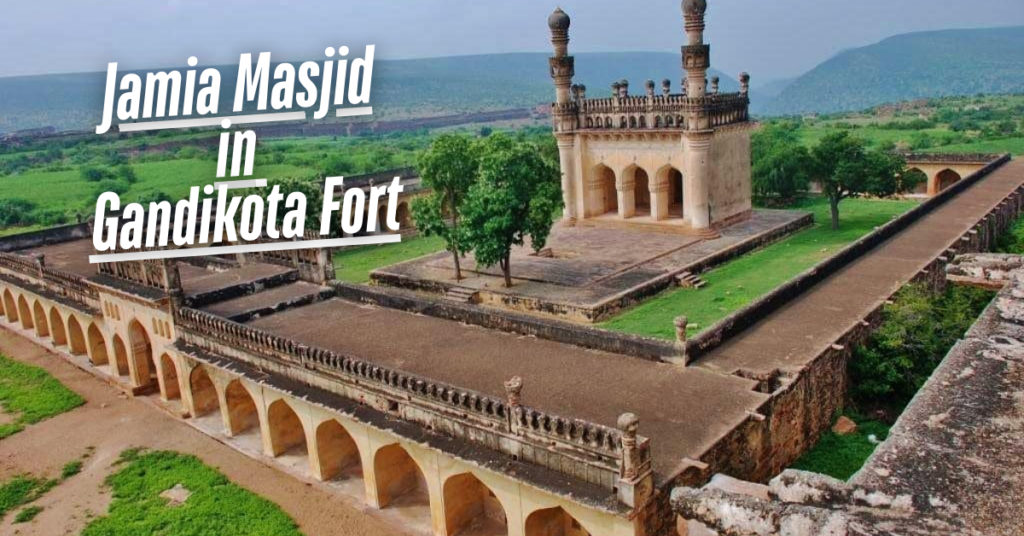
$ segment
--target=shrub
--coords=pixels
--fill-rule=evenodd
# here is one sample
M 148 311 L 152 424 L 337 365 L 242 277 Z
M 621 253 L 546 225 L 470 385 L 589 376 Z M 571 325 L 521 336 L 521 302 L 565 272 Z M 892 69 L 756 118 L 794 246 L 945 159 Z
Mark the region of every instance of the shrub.
M 15 226 L 30 225 L 36 222 L 34 211 L 37 206 L 33 203 L 24 199 L 12 198 L 10 199 L 0 199 L 0 226 L 6 227 Z
M 82 179 L 88 182 L 99 182 L 113 177 L 113 173 L 107 168 L 92 166 L 83 166 L 80 170 L 80 175 Z

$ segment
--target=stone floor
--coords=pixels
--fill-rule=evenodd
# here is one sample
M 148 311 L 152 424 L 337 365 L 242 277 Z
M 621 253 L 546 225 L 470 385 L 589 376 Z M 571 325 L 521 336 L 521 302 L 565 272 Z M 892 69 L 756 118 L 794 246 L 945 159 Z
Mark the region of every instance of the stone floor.
M 712 255 L 718 254 L 789 225 L 806 215 L 793 211 L 758 210 L 747 220 L 720 231 L 720 237 L 711 239 L 673 233 L 640 230 L 635 228 L 618 228 L 556 225 L 547 243 L 551 256 L 536 256 L 530 247 L 514 248 L 512 255 L 513 288 L 505 289 L 500 267 L 484 268 L 477 266 L 471 256 L 463 260 L 464 279 L 457 284 L 462 287 L 585 309 L 598 309 L 626 293 L 639 292 L 669 275 L 681 272 Z M 411 282 L 413 288 L 435 287 L 434 283 L 454 285 L 454 264 L 450 254 L 444 252 L 380 269 L 373 273 L 374 280 L 393 282 L 396 278 Z

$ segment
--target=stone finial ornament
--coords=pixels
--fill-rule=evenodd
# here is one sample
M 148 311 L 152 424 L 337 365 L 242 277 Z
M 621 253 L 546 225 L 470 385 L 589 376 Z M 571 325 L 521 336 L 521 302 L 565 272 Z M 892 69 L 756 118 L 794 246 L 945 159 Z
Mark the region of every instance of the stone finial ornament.
M 568 31 L 571 25 L 571 18 L 559 7 L 548 17 L 548 26 L 553 31 Z
M 635 414 L 629 413 L 624 413 L 617 419 L 617 428 L 623 432 L 624 436 L 630 437 L 635 440 L 638 431 L 639 423 L 639 419 Z
M 683 14 L 687 16 L 703 16 L 705 13 L 707 8 L 707 4 L 706 0 L 683 0 L 681 6 Z
M 663 79 L 661 83 L 662 91 L 663 95 L 668 96 L 671 92 L 671 81 L 668 79 Z
M 637 446 L 637 439 L 639 423 L 639 418 L 635 415 L 631 413 L 624 413 L 617 419 L 617 428 L 622 431 L 622 453 L 621 477 L 623 480 L 630 481 L 636 478 L 637 474 L 638 457 Z
M 749 91 L 750 75 L 745 72 L 741 72 L 738 77 L 740 84 L 740 94 L 747 94 Z
M 646 92 L 649 97 L 653 97 L 655 92 L 655 81 L 648 79 L 645 83 Z
M 719 91 L 720 79 L 718 76 L 713 76 L 711 79 L 711 92 L 714 93 L 718 93 Z
M 521 377 L 515 376 L 504 383 L 507 396 L 507 403 L 510 408 L 515 408 L 521 406 L 521 397 L 523 385 L 523 381 Z
M 685 343 L 687 339 L 687 332 L 688 320 L 686 316 L 679 316 L 674 319 L 674 324 L 676 333 L 676 337 L 677 341 L 681 343 Z
M 578 94 L 580 99 L 586 99 L 586 93 L 587 89 L 585 85 L 581 84 L 580 83 L 577 87 Z

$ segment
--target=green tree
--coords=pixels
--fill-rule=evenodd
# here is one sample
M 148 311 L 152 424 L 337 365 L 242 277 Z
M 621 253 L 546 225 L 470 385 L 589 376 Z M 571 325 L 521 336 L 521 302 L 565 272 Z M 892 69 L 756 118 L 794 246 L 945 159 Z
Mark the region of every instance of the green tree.
M 916 185 L 912 176 L 905 173 L 906 164 L 902 156 L 878 151 L 868 151 L 863 140 L 852 136 L 847 132 L 837 132 L 826 135 L 811 152 L 812 177 L 821 184 L 823 192 L 829 200 L 831 212 L 831 225 L 833 230 L 839 230 L 839 204 L 843 199 L 868 195 L 879 197 L 888 197 L 900 192 L 913 189 Z M 904 175 L 909 180 L 900 180 Z
M 133 185 L 138 179 L 134 168 L 125 164 L 126 165 L 121 165 L 116 168 L 114 174 L 116 178 Z
M 477 182 L 479 171 L 478 153 L 474 144 L 468 137 L 456 134 L 443 134 L 436 139 L 426 151 L 421 154 L 418 160 L 418 167 L 423 184 L 432 190 L 431 195 L 414 199 L 411 207 L 413 217 L 419 231 L 426 236 L 438 236 L 444 240 L 447 249 L 453 256 L 457 281 L 462 279 L 460 257 L 466 253 L 463 234 L 460 224 L 460 211 L 470 187 Z
M 80 175 L 82 179 L 88 182 L 99 182 L 113 177 L 113 173 L 107 168 L 92 166 L 85 166 L 80 169 Z
M 468 239 L 478 263 L 484 266 L 501 265 L 506 287 L 512 287 L 510 259 L 512 246 L 523 245 L 528 237 L 533 251 L 540 251 L 544 246 L 561 205 L 561 197 L 558 168 L 546 158 L 535 144 L 515 140 L 503 134 L 494 134 L 480 143 L 480 180 L 470 188 L 463 209 Z
M 808 163 L 810 159 L 807 149 L 801 144 L 795 131 L 790 124 L 767 125 L 752 137 L 752 178 L 754 193 L 760 197 L 776 197 L 782 200 L 788 200 L 805 190 L 809 181 Z

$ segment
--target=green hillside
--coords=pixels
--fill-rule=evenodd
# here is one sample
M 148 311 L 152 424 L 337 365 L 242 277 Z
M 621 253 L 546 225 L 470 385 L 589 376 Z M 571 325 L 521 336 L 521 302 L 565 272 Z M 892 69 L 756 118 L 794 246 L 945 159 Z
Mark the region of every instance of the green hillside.
M 371 102 L 375 110 L 374 119 L 385 120 L 528 107 L 550 102 L 554 97 L 546 53 L 515 53 L 375 62 Z M 98 124 L 103 104 L 105 73 L 68 74 L 0 78 L 0 133 L 49 126 L 62 130 L 86 129 Z M 683 75 L 678 54 L 643 52 L 639 53 L 589 53 L 576 55 L 577 82 L 587 85 L 589 96 L 609 96 L 611 83 L 624 78 L 631 82 L 631 92 L 642 93 L 646 79 L 656 80 L 660 92 L 660 80 L 669 78 L 676 92 Z M 227 112 L 234 97 L 237 66 L 222 66 L 221 111 Z M 733 77 L 712 72 L 722 78 L 722 91 L 734 91 L 739 87 Z
M 778 96 L 755 111 L 767 115 L 787 115 L 809 112 L 826 113 L 849 110 L 862 110 L 879 104 L 933 97 L 960 95 L 1024 93 L 1024 26 L 970 30 L 949 30 L 907 34 L 888 38 L 876 44 L 843 52 L 815 68 L 792 83 Z

